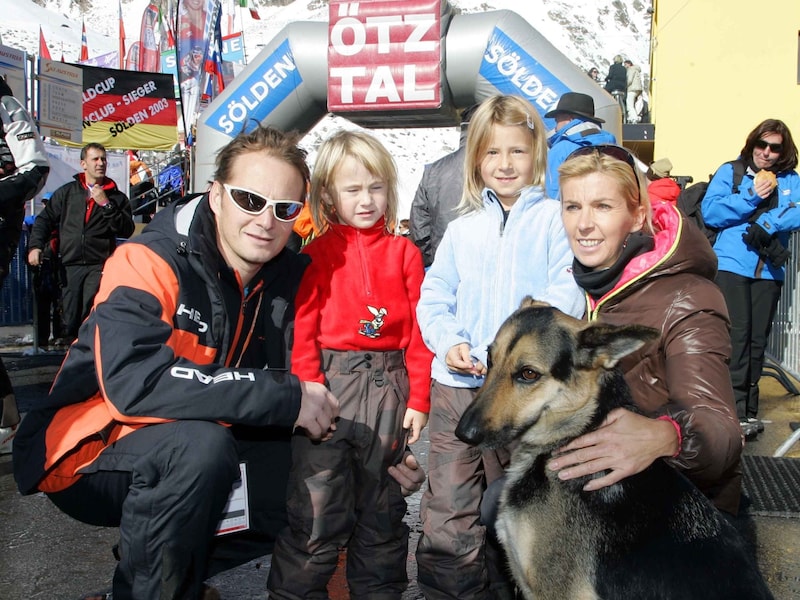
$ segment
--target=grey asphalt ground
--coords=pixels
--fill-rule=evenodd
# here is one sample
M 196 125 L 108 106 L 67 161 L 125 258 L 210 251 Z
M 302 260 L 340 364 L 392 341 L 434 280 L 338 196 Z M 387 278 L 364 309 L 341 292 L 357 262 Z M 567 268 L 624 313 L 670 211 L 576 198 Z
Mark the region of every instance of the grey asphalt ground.
M 17 492 L 12 476 L 10 456 L 4 454 L 0 459 L 0 600 L 77 600 L 88 594 L 110 589 L 115 561 L 110 550 L 118 536 L 116 529 L 93 527 L 79 523 L 62 514 L 42 495 L 23 497 Z M 777 600 L 800 600 L 800 514 L 795 518 L 753 517 L 750 526 L 760 566 Z M 23 407 L 46 393 L 63 357 L 63 352 L 51 352 L 32 355 L 30 345 L 19 344 L 25 332 L 0 328 L 0 352 L 11 376 L 18 399 Z M 771 456 L 789 434 L 789 421 L 800 421 L 800 396 L 790 396 L 774 379 L 764 377 L 762 381 L 762 417 L 767 422 L 765 431 L 756 441 L 747 443 L 745 454 Z M 210 580 L 224 599 L 263 600 L 270 556 L 266 556 L 218 575 Z M 408 498 L 407 520 L 412 530 L 408 568 L 411 582 L 403 600 L 415 600 L 423 598 L 416 584 L 416 566 L 413 556 L 419 534 L 418 515 L 421 493 Z M 422 465 L 426 466 L 428 445 L 427 436 L 414 447 Z M 800 442 L 788 452 L 787 457 L 800 458 Z

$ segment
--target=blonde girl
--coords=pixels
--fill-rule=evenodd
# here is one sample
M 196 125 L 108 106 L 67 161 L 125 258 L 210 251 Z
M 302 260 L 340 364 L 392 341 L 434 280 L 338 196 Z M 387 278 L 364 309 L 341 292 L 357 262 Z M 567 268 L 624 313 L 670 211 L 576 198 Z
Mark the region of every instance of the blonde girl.
M 417 314 L 424 341 L 435 355 L 432 365 L 429 472 L 428 485 L 421 506 L 423 529 L 416 555 L 419 571 L 419 584 L 427 598 L 457 598 L 462 600 L 504 596 L 507 592 L 502 575 L 494 571 L 497 563 L 487 545 L 485 528 L 479 524 L 480 500 L 486 485 L 501 475 L 508 459 L 506 451 L 483 451 L 457 440 L 454 431 L 460 417 L 483 382 L 487 363 L 487 348 L 504 319 L 516 309 L 527 294 L 579 317 L 583 314 L 583 300 L 571 274 L 572 256 L 561 221 L 558 202 L 545 197 L 544 188 L 547 159 L 546 131 L 537 110 L 520 96 L 495 96 L 484 101 L 472 117 L 467 138 L 461 216 L 450 224 L 424 279 Z
M 428 419 L 431 355 L 422 341 L 415 314 L 424 270 L 421 254 L 411 241 L 393 233 L 397 210 L 397 171 L 392 157 L 376 138 L 361 132 L 340 131 L 321 144 L 311 181 L 310 210 L 320 235 L 302 250 L 312 259 L 297 293 L 292 371 L 305 381 L 325 382 L 340 402 L 339 419 L 329 441 L 308 444 L 304 434 L 293 437 L 293 463 L 287 502 L 289 525 L 275 545 L 268 585 L 271 598 L 327 598 L 327 584 L 337 565 L 340 547 L 347 547 L 347 575 L 351 598 L 399 598 L 407 585 L 406 564 L 409 528 L 403 523 L 406 507 L 399 484 L 386 471 L 400 461 L 407 443 L 415 443 Z

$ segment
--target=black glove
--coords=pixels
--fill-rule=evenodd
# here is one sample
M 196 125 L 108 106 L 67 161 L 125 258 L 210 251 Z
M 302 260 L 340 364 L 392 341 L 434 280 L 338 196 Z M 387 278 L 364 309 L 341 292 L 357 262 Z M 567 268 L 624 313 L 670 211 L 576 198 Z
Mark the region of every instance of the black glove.
M 780 241 L 775 234 L 771 235 L 757 223 L 751 223 L 742 237 L 743 241 L 757 252 L 762 259 L 776 267 L 781 267 L 786 263 L 790 256 L 790 252 Z
M 757 223 L 751 223 L 747 228 L 745 233 L 742 236 L 743 241 L 754 250 L 759 251 L 768 247 L 773 237 Z
M 774 267 L 782 267 L 788 260 L 791 254 L 789 250 L 778 240 L 777 236 L 774 236 L 769 245 L 764 248 L 765 257 Z

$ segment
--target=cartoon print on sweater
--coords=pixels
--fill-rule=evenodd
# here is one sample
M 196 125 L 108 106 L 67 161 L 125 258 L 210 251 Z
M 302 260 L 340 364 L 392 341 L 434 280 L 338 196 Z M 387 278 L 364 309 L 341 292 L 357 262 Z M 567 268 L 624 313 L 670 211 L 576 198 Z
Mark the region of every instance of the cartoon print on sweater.
M 387 309 L 383 307 L 379 309 L 369 305 L 366 306 L 369 311 L 374 317 L 371 319 L 361 319 L 359 322 L 361 326 L 360 327 L 358 333 L 367 337 L 374 339 L 380 337 L 379 329 L 384 325 L 384 318 L 387 313 Z

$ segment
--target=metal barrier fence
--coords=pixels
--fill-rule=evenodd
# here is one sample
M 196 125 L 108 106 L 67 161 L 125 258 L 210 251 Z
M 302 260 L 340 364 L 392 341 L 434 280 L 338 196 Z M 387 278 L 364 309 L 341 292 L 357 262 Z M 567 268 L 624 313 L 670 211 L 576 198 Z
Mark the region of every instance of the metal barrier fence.
M 800 234 L 791 235 L 790 242 L 791 257 L 786 266 L 786 277 L 770 336 L 767 349 L 767 355 L 785 371 L 800 381 L 800 272 Z
M 28 233 L 24 230 L 19 243 L 18 250 L 11 263 L 10 270 L 0 290 L 0 326 L 31 324 L 33 320 L 33 290 L 31 274 L 27 265 L 27 249 Z

